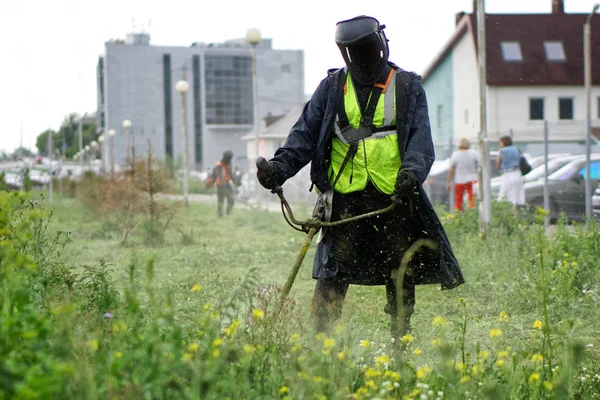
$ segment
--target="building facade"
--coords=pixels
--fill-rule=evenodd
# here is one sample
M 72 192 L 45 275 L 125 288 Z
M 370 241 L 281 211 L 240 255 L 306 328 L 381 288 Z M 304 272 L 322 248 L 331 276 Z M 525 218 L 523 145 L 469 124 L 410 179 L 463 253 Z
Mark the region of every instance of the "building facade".
M 547 1 L 551 12 L 547 14 L 486 14 L 486 43 L 487 93 L 487 130 L 491 150 L 497 149 L 499 136 L 509 135 L 522 150 L 536 156 L 543 153 L 544 124 L 548 126 L 551 153 L 584 153 L 586 119 L 583 58 L 583 27 L 588 14 L 570 14 L 565 12 L 563 1 Z M 450 154 L 459 137 L 465 136 L 476 143 L 480 129 L 480 109 L 476 14 L 458 13 L 456 31 L 423 74 L 423 82 L 428 98 L 433 136 L 438 158 L 444 158 Z M 596 139 L 600 125 L 600 29 L 592 29 L 592 59 L 591 122 Z
M 126 41 L 111 41 L 106 43 L 104 51 L 97 64 L 97 125 L 104 134 L 114 129 L 116 136 L 107 136 L 104 162 L 107 169 L 113 162 L 121 165 L 133 146 L 137 155 L 146 154 L 150 142 L 155 157 L 164 161 L 171 159 L 176 165 L 181 165 L 184 148 L 183 124 L 184 114 L 187 127 L 187 157 L 189 166 L 198 170 L 207 170 L 217 162 L 224 150 L 233 150 L 235 164 L 246 171 L 250 163 L 246 156 L 246 145 L 240 138 L 254 129 L 252 65 L 252 48 L 242 40 L 233 40 L 216 44 L 195 43 L 190 47 L 154 46 L 150 44 L 150 36 L 145 33 L 128 34 Z M 284 115 L 304 100 L 304 55 L 302 50 L 274 50 L 269 39 L 264 39 L 256 46 L 258 126 L 265 117 L 272 115 Z M 183 79 L 188 82 L 189 88 L 185 95 L 185 107 L 180 93 L 175 90 L 176 83 Z M 125 120 L 132 121 L 129 129 L 122 127 Z

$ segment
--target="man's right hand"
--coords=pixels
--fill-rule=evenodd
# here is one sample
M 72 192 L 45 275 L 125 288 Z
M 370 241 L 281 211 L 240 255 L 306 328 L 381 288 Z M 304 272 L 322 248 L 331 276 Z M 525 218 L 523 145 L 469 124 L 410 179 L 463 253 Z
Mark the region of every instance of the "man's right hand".
M 277 168 L 271 163 L 267 162 L 264 158 L 260 157 L 256 162 L 257 168 L 257 178 L 260 184 L 265 188 L 269 190 L 273 190 L 278 185 L 277 180 Z

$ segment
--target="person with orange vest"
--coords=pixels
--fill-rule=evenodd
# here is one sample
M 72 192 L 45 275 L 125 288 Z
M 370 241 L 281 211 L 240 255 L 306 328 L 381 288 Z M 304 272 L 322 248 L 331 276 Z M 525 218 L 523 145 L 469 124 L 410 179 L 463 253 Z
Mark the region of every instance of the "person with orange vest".
M 227 204 L 226 214 L 229 216 L 234 205 L 234 192 L 231 161 L 232 163 L 233 154 L 229 149 L 223 153 L 221 160 L 214 166 L 213 171 L 217 193 L 218 207 L 217 209 L 219 218 L 223 216 L 223 206 L 226 198 Z

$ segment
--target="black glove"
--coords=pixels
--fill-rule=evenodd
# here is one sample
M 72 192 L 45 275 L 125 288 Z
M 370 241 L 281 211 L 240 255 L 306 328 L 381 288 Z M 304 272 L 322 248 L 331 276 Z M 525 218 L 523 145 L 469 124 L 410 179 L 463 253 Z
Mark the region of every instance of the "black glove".
M 268 166 L 264 163 L 258 168 L 257 173 L 257 178 L 260 184 L 266 189 L 271 190 L 278 186 L 278 171 L 276 166 L 272 163 L 268 161 Z
M 410 171 L 406 170 L 400 170 L 398 173 L 394 191 L 392 197 L 394 201 L 399 201 L 400 198 L 407 197 L 418 191 L 419 184 L 416 178 Z

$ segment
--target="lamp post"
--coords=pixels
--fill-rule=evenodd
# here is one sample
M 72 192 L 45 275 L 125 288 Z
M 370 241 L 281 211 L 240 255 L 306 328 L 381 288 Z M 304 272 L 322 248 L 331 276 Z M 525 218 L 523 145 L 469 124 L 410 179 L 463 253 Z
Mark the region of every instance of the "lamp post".
M 102 168 L 102 173 L 104 174 L 106 170 L 106 164 L 105 153 L 106 155 L 105 148 L 106 144 L 105 143 L 105 138 L 104 134 L 103 134 L 98 137 L 99 146 L 100 150 L 100 156 L 102 163 L 101 162 Z
M 110 164 L 111 162 L 110 170 L 111 178 L 113 177 L 114 173 L 114 138 L 116 134 L 116 132 L 114 129 L 110 129 L 108 132 L 110 148 Z
M 130 129 L 132 125 L 132 121 L 128 119 L 124 119 L 122 123 L 122 127 L 124 128 L 125 138 L 127 144 L 126 149 L 127 153 L 125 158 L 129 157 L 130 152 L 132 153 L 134 158 L 135 151 L 132 145 L 130 134 Z
M 262 38 L 260 30 L 256 28 L 251 28 L 247 30 L 245 37 L 246 42 L 252 46 L 252 74 L 253 96 L 253 124 L 255 143 L 255 149 L 254 160 L 259 156 L 259 140 L 258 105 L 257 82 L 257 62 L 256 47 Z M 249 171 L 254 170 L 254 164 L 252 158 L 249 157 Z M 256 190 L 257 201 L 260 202 L 259 190 Z
M 186 114 L 187 108 L 186 93 L 189 88 L 189 83 L 185 80 L 181 80 L 176 83 L 175 87 L 176 91 L 180 93 L 181 97 L 182 109 L 182 124 L 183 146 L 183 159 L 184 179 L 183 183 L 184 201 L 186 207 L 189 206 L 188 185 L 188 144 L 187 123 L 187 119 Z M 185 79 L 185 72 L 184 77 Z
M 86 111 L 80 119 L 78 125 L 78 130 L 79 148 L 79 152 L 82 153 L 83 151 L 83 140 L 82 129 L 83 119 L 86 117 L 87 113 Z M 81 157 L 80 161 L 80 165 L 83 171 L 84 160 L 84 157 Z
M 586 162 L 585 191 L 585 207 L 586 217 L 588 220 L 592 217 L 591 192 L 591 174 L 590 170 L 591 146 L 591 88 L 592 84 L 591 33 L 591 19 L 600 6 L 599 4 L 595 4 L 591 12 L 587 18 L 583 28 L 584 40 L 584 78 L 586 105 L 586 114 L 585 129 L 586 135 L 585 139 L 586 151 Z

